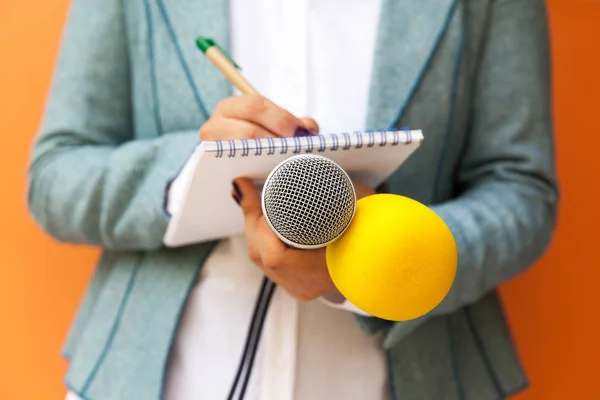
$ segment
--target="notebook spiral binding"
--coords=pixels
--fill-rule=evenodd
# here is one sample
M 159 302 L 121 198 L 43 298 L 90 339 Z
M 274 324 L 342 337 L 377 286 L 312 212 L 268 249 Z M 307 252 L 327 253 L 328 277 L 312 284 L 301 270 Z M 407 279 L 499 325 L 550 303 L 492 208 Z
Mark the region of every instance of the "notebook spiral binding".
M 215 158 L 226 158 L 257 156 L 278 154 L 294 154 L 319 152 L 357 149 L 374 147 L 377 143 L 381 147 L 389 145 L 395 146 L 401 143 L 408 144 L 412 143 L 412 133 L 410 129 L 400 130 L 370 130 L 361 132 L 321 135 L 301 137 L 249 139 L 220 141 L 216 141 Z M 388 143 L 388 135 L 391 131 L 393 136 L 392 142 Z M 329 149 L 326 137 L 332 138 Z M 356 139 L 353 145 L 352 135 Z

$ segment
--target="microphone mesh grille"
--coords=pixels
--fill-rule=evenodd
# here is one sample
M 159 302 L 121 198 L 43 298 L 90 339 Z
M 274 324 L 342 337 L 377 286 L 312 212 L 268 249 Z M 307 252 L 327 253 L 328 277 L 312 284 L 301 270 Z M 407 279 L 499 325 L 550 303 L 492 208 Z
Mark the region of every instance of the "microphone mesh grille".
M 292 243 L 307 246 L 323 246 L 339 237 L 345 230 L 352 220 L 356 203 L 354 188 L 349 178 L 339 166 L 325 157 L 310 155 L 304 155 L 288 159 L 272 172 L 263 189 L 263 202 L 265 217 L 277 233 Z

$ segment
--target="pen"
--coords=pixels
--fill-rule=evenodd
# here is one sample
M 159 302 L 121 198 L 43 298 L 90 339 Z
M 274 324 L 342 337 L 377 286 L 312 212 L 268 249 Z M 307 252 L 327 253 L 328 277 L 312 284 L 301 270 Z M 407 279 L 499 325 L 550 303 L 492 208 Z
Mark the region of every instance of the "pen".
M 258 92 L 242 75 L 239 71 L 239 67 L 225 51 L 212 39 L 201 36 L 200 35 L 196 40 L 196 45 L 204 54 L 223 74 L 232 84 L 244 94 L 258 94 Z

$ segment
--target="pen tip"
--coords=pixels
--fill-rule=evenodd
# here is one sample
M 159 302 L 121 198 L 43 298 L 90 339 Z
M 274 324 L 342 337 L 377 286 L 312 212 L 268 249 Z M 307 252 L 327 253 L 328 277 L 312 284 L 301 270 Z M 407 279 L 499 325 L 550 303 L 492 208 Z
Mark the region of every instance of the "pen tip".
M 204 53 L 209 48 L 215 45 L 214 41 L 212 39 L 202 36 L 198 36 L 196 39 L 196 44 L 199 49 Z

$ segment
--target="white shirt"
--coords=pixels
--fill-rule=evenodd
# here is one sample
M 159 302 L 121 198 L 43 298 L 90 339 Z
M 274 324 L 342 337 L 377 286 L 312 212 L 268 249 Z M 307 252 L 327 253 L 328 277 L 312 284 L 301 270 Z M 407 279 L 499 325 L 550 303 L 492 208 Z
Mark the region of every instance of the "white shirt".
M 245 76 L 262 94 L 295 115 L 315 118 L 323 133 L 363 130 L 365 126 L 371 73 L 381 0 L 230 0 L 231 56 L 242 68 Z M 277 287 L 271 303 L 246 396 L 247 400 L 337 399 L 354 400 L 380 400 L 388 397 L 385 358 L 379 337 L 368 338 L 360 330 L 352 313 L 361 311 L 349 304 L 342 305 L 343 311 L 324 301 L 299 302 Z M 173 346 L 166 379 L 165 400 L 225 399 L 235 375 L 263 273 L 248 259 L 245 238 L 240 236 L 221 241 L 205 263 L 200 278 L 187 303 Z M 169 208 L 172 214 L 177 205 L 177 179 L 169 196 Z

